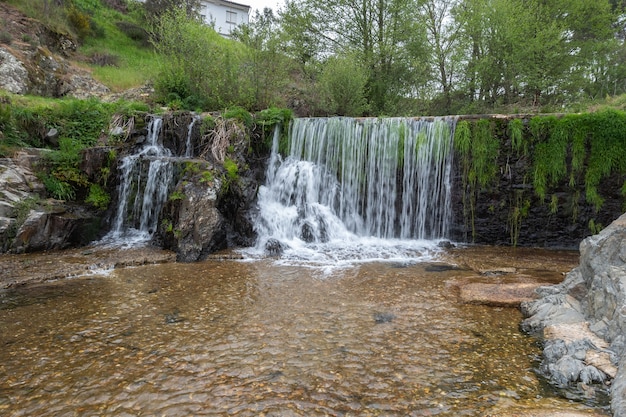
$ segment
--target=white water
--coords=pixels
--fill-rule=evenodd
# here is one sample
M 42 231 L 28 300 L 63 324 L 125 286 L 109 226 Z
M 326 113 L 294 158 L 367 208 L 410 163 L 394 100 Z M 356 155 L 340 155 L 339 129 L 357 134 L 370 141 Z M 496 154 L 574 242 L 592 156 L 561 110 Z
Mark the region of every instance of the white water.
M 191 139 L 192 141 L 192 134 L 193 128 L 195 124 L 199 119 L 200 121 L 200 116 L 196 115 L 194 115 L 191 122 L 188 126 L 186 141 L 185 154 L 184 156 L 187 158 L 191 158 L 194 156 L 193 153 L 193 149 Z
M 410 260 L 429 259 L 437 250 L 437 242 L 447 236 L 451 211 L 451 193 L 452 145 L 455 121 L 451 119 L 436 119 L 432 121 L 396 118 L 380 119 L 312 118 L 295 120 L 291 126 L 289 155 L 283 160 L 278 152 L 279 136 L 275 135 L 265 185 L 259 188 L 259 214 L 256 225 L 259 238 L 256 250 L 262 252 L 267 242 L 277 240 L 287 247 L 281 259 L 301 260 L 324 264 L 339 264 L 378 260 Z
M 162 124 L 162 119 L 155 116 L 150 122 L 148 128 L 148 135 L 144 144 L 136 153 L 125 157 L 119 163 L 120 183 L 118 187 L 118 205 L 117 212 L 113 220 L 111 231 L 102 239 L 102 243 L 126 246 L 132 246 L 149 241 L 156 229 L 161 208 L 168 198 L 170 188 L 173 178 L 173 169 L 170 150 L 162 146 L 159 140 Z

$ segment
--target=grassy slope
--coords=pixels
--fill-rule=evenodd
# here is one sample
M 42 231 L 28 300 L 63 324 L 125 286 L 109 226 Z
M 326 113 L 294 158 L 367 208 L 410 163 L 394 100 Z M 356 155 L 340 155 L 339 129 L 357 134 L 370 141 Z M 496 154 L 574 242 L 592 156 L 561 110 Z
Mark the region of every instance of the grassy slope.
M 129 7 L 127 13 L 122 13 L 114 9 L 107 7 L 105 3 L 98 0 L 73 0 L 78 12 L 89 19 L 94 30 L 82 39 L 76 55 L 70 59 L 77 66 L 90 69 L 94 78 L 106 85 L 113 91 L 120 91 L 140 86 L 154 79 L 160 60 L 151 47 L 129 37 L 116 26 L 117 22 L 125 22 L 142 26 L 141 15 L 136 6 Z M 67 10 L 51 7 L 46 13 L 41 0 L 0 0 L 11 5 L 31 18 L 41 21 L 48 27 L 59 33 L 66 33 L 77 39 L 77 31 L 68 18 Z M 95 54 L 112 57 L 115 62 L 115 66 L 101 66 L 91 63 L 91 59 Z

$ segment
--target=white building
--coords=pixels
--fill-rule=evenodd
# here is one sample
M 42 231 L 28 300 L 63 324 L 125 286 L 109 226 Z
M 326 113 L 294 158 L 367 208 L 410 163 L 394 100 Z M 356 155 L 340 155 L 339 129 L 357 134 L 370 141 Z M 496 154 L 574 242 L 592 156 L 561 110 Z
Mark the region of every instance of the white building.
M 224 0 L 202 0 L 201 3 L 200 13 L 203 19 L 207 24 L 212 25 L 217 32 L 226 37 L 229 37 L 233 30 L 240 25 L 249 23 L 249 18 L 250 6 Z
M 226 0 L 200 0 L 201 6 L 199 12 L 205 23 L 212 26 L 215 30 L 223 36 L 228 37 L 237 26 L 249 23 L 249 18 L 250 6 Z M 143 3 L 146 0 L 136 0 Z

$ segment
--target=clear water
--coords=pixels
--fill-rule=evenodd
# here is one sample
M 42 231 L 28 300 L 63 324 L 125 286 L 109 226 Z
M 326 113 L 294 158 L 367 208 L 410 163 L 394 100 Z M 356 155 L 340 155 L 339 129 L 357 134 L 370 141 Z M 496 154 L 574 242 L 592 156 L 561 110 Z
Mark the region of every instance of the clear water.
M 460 304 L 449 282 L 476 274 L 468 269 L 431 268 L 429 263 L 370 262 L 335 271 L 330 275 L 313 268 L 259 260 L 255 261 L 208 261 L 195 264 L 167 264 L 115 270 L 102 277 L 97 275 L 0 292 L 0 413 L 4 416 L 228 416 L 465 416 L 510 415 L 536 409 L 606 412 L 601 405 L 576 403 L 559 398 L 534 372 L 539 349 L 535 340 L 518 332 L 519 310 Z M 553 255 L 545 251 L 515 253 L 507 259 L 502 249 L 471 250 L 472 259 L 480 263 L 496 256 L 500 266 L 518 265 L 526 275 L 541 275 L 542 279 L 560 279 L 561 268 L 575 265 L 576 254 Z

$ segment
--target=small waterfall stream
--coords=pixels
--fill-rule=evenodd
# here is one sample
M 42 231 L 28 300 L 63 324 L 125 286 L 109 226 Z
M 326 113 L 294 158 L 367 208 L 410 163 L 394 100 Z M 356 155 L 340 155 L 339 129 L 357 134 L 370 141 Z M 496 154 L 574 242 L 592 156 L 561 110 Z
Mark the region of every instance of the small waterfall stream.
M 451 199 L 450 195 L 455 119 L 445 118 L 430 120 L 398 118 L 374 119 L 328 118 L 306 118 L 293 121 L 290 131 L 288 156 L 283 160 L 278 151 L 279 136 L 275 136 L 265 185 L 259 189 L 258 247 L 262 248 L 270 241 L 278 241 L 289 248 L 288 255 L 306 258 L 319 255 L 320 250 L 332 259 L 358 258 L 363 259 L 414 256 L 414 251 L 435 246 L 435 241 L 447 237 L 451 212 Z
M 162 118 L 155 116 L 150 121 L 148 127 L 148 135 L 142 147 L 136 153 L 123 157 L 119 164 L 120 178 L 120 183 L 118 187 L 118 205 L 117 212 L 112 222 L 112 228 L 108 235 L 102 240 L 106 243 L 125 244 L 135 244 L 148 241 L 156 230 L 160 212 L 169 195 L 169 191 L 173 181 L 174 173 L 173 165 L 171 160 L 172 154 L 170 150 L 164 147 L 160 141 L 162 126 Z

